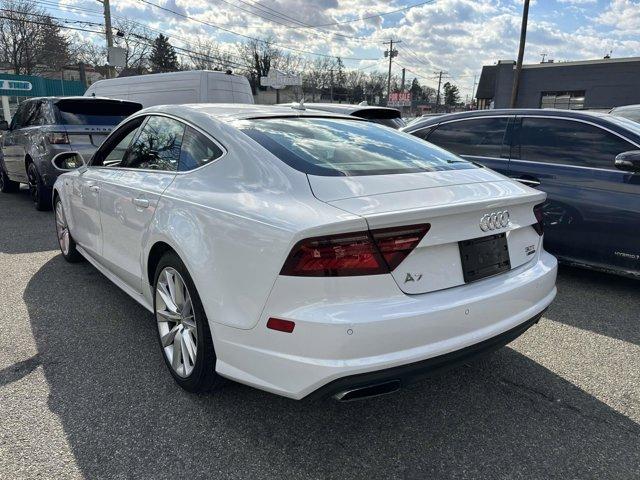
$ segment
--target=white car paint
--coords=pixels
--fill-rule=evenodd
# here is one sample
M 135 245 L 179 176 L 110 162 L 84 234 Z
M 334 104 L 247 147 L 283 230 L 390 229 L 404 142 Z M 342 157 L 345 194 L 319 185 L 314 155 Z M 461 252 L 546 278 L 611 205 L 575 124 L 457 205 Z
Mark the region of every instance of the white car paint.
M 555 297 L 556 260 L 542 249 L 542 238 L 535 232 L 533 206 L 543 201 L 546 195 L 484 168 L 438 172 L 346 177 L 310 176 L 289 166 L 233 126 L 232 120 L 260 117 L 314 116 L 318 113 L 252 105 L 187 105 L 152 107 L 132 116 L 161 115 L 173 117 L 204 132 L 225 149 L 222 158 L 190 172 L 173 173 L 92 166 L 61 175 L 54 188 L 62 200 L 71 232 L 82 255 L 144 307 L 154 311 L 148 264 L 150 251 L 159 241 L 169 245 L 183 260 L 197 288 L 207 315 L 217 355 L 215 369 L 220 375 L 284 396 L 300 399 L 336 378 L 402 365 L 458 350 L 498 335 L 541 313 Z M 295 243 L 309 237 L 427 222 L 432 226 L 415 250 L 390 274 L 347 277 L 299 277 L 280 275 L 280 270 Z M 512 223 L 498 231 L 507 235 L 513 268 L 507 272 L 465 285 L 456 242 L 492 234 L 479 229 L 481 215 L 498 209 L 509 209 Z M 297 325 L 291 334 L 265 328 L 270 316 L 294 321 Z M 423 274 L 420 284 L 405 286 L 403 279 L 410 272 Z M 133 202 L 138 198 L 148 199 L 149 207 L 140 209 Z M 534 246 L 535 254 L 525 255 L 528 246 Z M 323 117 L 350 118 L 325 113 Z

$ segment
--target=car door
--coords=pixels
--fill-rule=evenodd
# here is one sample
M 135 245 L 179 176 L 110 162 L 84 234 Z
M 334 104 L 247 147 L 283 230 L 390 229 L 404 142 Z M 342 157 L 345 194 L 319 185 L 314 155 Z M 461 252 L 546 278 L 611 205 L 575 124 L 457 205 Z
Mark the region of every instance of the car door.
M 27 178 L 25 164 L 25 151 L 24 146 L 25 134 L 23 128 L 28 125 L 29 116 L 33 113 L 36 103 L 32 100 L 28 100 L 21 104 L 13 116 L 10 128 L 3 136 L 3 142 L 2 151 L 5 168 L 11 180 L 27 183 Z
M 124 159 L 132 140 L 138 132 L 143 119 L 137 118 L 121 126 L 101 147 L 88 162 L 87 168 L 81 171 L 75 176 L 65 179 L 65 187 L 68 182 L 71 182 L 70 197 L 70 224 L 75 241 L 96 260 L 100 261 L 102 257 L 102 247 L 103 241 L 100 208 L 101 189 L 103 182 L 112 182 L 119 174 L 117 168 Z
M 414 133 L 430 142 L 454 153 L 468 160 L 482 164 L 505 175 L 509 174 L 509 151 L 511 127 L 513 116 L 492 116 L 490 117 L 475 117 L 443 122 L 425 132 L 418 131 Z
M 545 236 L 545 245 L 549 251 L 567 259 L 582 263 L 611 266 L 626 269 L 640 269 L 640 249 L 637 238 L 637 229 L 640 224 L 640 176 L 616 169 L 614 163 L 616 155 L 625 151 L 638 150 L 640 146 L 601 126 L 584 120 L 536 116 L 526 116 L 518 119 L 510 164 L 510 175 L 537 185 L 549 195 L 544 208 Z
M 176 177 L 185 125 L 177 120 L 165 116 L 153 115 L 147 117 L 131 144 L 121 165 L 111 168 L 112 177 L 102 179 L 100 187 L 100 207 L 103 243 L 101 260 L 105 266 L 136 292 L 141 292 L 143 275 L 142 268 L 142 251 L 143 239 L 152 220 L 160 196 Z

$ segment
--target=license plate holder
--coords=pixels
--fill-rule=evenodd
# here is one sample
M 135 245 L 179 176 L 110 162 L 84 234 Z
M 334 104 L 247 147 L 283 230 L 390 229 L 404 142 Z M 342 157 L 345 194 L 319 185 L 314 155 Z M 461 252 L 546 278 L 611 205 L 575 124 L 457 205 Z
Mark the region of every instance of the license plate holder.
M 507 271 L 511 269 L 507 239 L 505 233 L 492 235 L 458 242 L 465 284 L 471 282 Z

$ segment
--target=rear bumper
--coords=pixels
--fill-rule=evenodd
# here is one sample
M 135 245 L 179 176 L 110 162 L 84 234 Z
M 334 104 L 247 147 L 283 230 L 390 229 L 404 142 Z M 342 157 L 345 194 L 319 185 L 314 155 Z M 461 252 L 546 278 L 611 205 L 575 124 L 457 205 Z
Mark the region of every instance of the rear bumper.
M 492 345 L 500 346 L 521 333 L 542 314 L 556 296 L 557 260 L 542 250 L 531 262 L 507 273 L 450 289 L 419 295 L 407 295 L 400 292 L 391 275 L 372 276 L 363 291 L 361 279 L 345 278 L 343 283 L 338 284 L 335 277 L 322 286 L 317 279 L 279 277 L 256 328 L 247 331 L 211 322 L 217 356 L 216 371 L 221 375 L 258 388 L 295 399 L 301 399 L 317 391 L 322 395 L 354 382 L 359 383 L 362 374 L 372 375 L 364 381 L 369 382 L 378 373 L 385 378 L 397 368 L 408 368 L 407 381 L 421 376 L 422 366 L 432 361 L 425 370 L 440 369 L 440 364 L 466 357 L 480 345 L 479 350 L 485 351 Z M 283 318 L 297 323 L 291 334 L 266 329 L 268 317 Z
M 514 340 L 539 321 L 544 311 L 534 317 L 511 329 L 494 337 L 462 349 L 442 355 L 417 362 L 387 369 L 344 377 L 333 381 L 308 395 L 306 399 L 319 399 L 339 395 L 345 392 L 383 384 L 389 382 L 397 382 L 398 388 L 406 386 L 432 376 L 437 375 L 501 348 Z

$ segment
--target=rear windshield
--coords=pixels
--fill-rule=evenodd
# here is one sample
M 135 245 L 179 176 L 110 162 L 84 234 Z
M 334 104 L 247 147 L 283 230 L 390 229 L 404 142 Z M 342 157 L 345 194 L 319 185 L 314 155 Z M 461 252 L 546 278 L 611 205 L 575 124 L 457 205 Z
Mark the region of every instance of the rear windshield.
M 308 174 L 328 176 L 346 176 L 408 173 L 477 168 L 477 167 L 455 155 L 415 137 L 364 121 L 341 119 L 303 117 L 242 120 L 235 122 L 235 126 L 290 166 Z
M 140 104 L 129 102 L 107 102 L 96 100 L 89 100 L 85 101 L 61 101 L 55 104 L 59 115 L 60 123 L 67 125 L 116 125 L 130 115 L 136 112 L 142 108 Z

